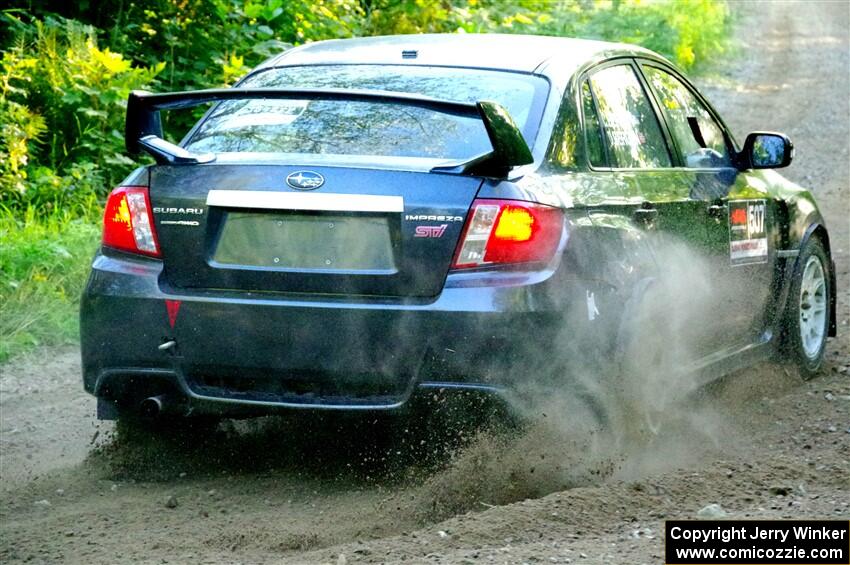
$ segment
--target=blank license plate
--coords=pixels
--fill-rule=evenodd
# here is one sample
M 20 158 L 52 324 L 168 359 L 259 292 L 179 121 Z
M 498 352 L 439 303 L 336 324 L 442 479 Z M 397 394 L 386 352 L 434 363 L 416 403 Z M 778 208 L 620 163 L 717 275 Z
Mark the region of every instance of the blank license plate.
M 225 216 L 213 257 L 215 264 L 280 269 L 350 271 L 394 271 L 395 267 L 388 217 L 380 215 L 332 215 L 328 214 L 228 212 Z

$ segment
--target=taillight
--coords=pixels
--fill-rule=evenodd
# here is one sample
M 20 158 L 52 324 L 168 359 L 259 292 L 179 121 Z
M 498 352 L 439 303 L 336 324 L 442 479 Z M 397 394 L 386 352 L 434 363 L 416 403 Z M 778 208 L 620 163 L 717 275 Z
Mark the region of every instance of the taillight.
M 544 263 L 550 261 L 557 249 L 563 233 L 564 217 L 560 209 L 544 205 L 520 201 L 477 199 L 473 203 L 453 264 L 453 268 L 468 268 L 500 264 L 523 263 Z
M 106 204 L 104 216 L 103 242 L 104 246 L 132 253 L 138 253 L 156 257 L 160 256 L 158 242 L 153 224 L 148 187 L 117 187 L 110 195 Z

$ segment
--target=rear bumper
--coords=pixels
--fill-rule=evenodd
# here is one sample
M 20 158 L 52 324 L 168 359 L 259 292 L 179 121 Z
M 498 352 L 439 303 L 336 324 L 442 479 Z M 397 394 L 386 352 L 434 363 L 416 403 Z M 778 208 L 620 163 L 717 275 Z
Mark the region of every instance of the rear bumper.
M 564 325 L 566 296 L 563 284 L 553 293 L 553 271 L 483 276 L 479 275 L 450 276 L 443 292 L 433 300 L 302 298 L 281 295 L 214 292 L 184 292 L 161 285 L 161 262 L 98 254 L 81 303 L 81 333 L 84 389 L 101 398 L 127 403 L 165 392 L 178 394 L 193 411 L 263 413 L 277 409 L 298 408 L 353 410 L 397 410 L 425 390 L 467 391 L 497 394 L 525 383 L 542 366 L 552 366 L 551 345 Z M 165 301 L 180 302 L 171 321 Z
M 403 410 L 416 401 L 441 401 L 450 396 L 464 395 L 478 399 L 482 397 L 505 399 L 509 394 L 509 389 L 495 385 L 469 383 L 428 381 L 414 382 L 400 394 L 365 397 L 358 395 L 337 395 L 324 397 L 316 395 L 276 395 L 272 397 L 254 393 L 236 393 L 232 391 L 213 392 L 198 387 L 178 371 L 166 369 L 150 369 L 118 368 L 104 371 L 99 377 L 97 397 L 101 399 L 132 407 L 128 402 L 139 403 L 149 396 L 167 397 L 174 405 L 170 407 L 170 412 L 186 415 L 214 415 L 236 417 L 266 415 L 295 409 L 300 410 L 340 411 L 353 412 L 393 412 Z M 128 395 L 128 387 L 135 387 L 143 382 L 146 393 Z

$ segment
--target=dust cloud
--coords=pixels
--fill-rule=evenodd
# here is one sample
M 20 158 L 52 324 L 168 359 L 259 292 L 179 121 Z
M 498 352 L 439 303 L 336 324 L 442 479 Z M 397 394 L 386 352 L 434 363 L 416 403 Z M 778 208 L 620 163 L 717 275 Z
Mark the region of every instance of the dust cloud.
M 583 359 L 558 376 L 537 385 L 529 383 L 511 402 L 520 423 L 509 430 L 483 429 L 453 453 L 444 467 L 428 476 L 414 498 L 413 508 L 425 521 L 438 520 L 460 513 L 535 498 L 574 487 L 594 485 L 609 481 L 630 481 L 690 464 L 728 447 L 737 433 L 716 400 L 716 392 L 693 364 L 704 349 L 700 341 L 711 331 L 710 322 L 718 296 L 733 289 L 719 287 L 709 262 L 700 258 L 691 246 L 667 241 L 655 254 L 659 271 L 640 296 L 626 302 L 627 319 L 619 331 L 619 340 L 607 359 Z M 556 342 L 568 345 L 573 330 L 566 322 Z M 573 356 L 581 354 L 572 347 L 566 354 Z M 546 359 L 558 358 L 554 351 Z

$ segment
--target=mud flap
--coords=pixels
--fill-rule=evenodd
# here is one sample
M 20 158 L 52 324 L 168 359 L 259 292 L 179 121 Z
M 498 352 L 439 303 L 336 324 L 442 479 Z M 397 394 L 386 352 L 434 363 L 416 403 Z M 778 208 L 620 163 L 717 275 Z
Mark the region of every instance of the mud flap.
M 830 256 L 830 273 L 829 271 L 830 287 L 831 290 L 828 303 L 829 307 L 829 322 L 827 334 L 828 337 L 837 337 L 837 308 L 836 310 L 837 300 L 836 273 L 835 260 Z
M 97 405 L 96 416 L 98 420 L 117 420 L 119 417 L 119 411 L 115 402 L 108 399 L 97 397 Z

